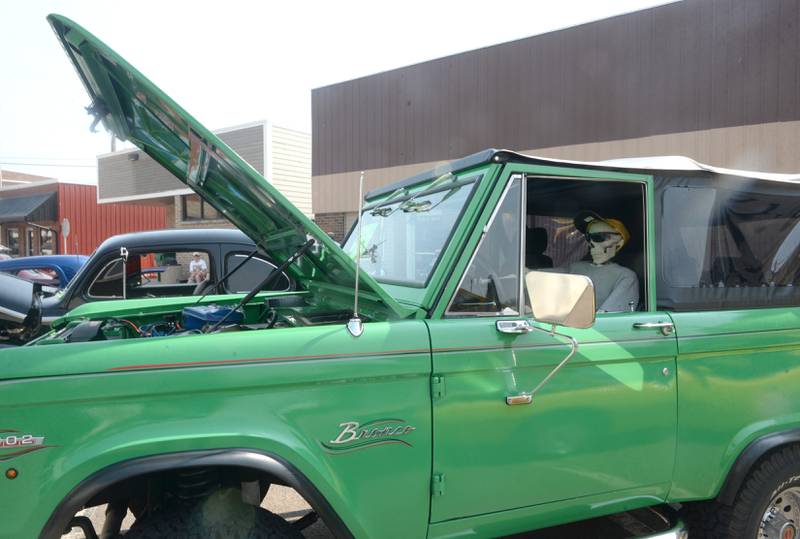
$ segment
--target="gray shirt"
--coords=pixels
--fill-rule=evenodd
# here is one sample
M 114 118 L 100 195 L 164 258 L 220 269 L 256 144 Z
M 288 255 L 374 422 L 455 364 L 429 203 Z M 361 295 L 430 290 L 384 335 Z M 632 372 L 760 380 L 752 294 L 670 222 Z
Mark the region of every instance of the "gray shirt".
M 639 297 L 639 289 L 638 278 L 635 272 L 629 269 L 612 262 L 601 265 L 595 265 L 587 261 L 578 261 L 569 265 L 568 272 L 572 274 L 584 275 L 590 278 L 594 285 L 596 297 L 596 307 L 598 311 L 610 312 L 629 311 L 632 302 L 634 309 L 638 309 Z

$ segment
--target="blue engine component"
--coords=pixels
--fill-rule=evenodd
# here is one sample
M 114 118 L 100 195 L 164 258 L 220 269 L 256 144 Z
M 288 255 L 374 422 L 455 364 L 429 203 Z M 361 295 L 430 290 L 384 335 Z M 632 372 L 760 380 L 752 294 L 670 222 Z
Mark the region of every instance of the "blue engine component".
M 230 313 L 226 320 L 226 324 L 240 324 L 243 320 L 243 315 L 240 311 L 231 312 L 232 308 L 225 306 L 209 305 L 207 306 L 194 306 L 184 308 L 182 312 L 182 325 L 184 329 L 189 330 L 201 329 L 208 324 L 213 324 L 224 318 Z

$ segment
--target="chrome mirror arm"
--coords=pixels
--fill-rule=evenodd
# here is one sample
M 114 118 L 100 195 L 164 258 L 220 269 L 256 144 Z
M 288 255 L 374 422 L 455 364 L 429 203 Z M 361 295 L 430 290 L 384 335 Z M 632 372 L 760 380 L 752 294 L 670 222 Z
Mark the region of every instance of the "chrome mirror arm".
M 544 332 L 552 336 L 558 336 L 568 339 L 570 343 L 571 349 L 565 358 L 557 365 L 551 371 L 530 393 L 531 397 L 532 397 L 544 387 L 555 375 L 558 371 L 562 369 L 567 362 L 576 354 L 579 348 L 579 343 L 574 337 L 561 333 L 555 332 L 555 325 L 552 326 L 550 330 L 544 329 L 531 325 L 532 330 Z
M 556 326 L 553 324 L 549 330 L 538 327 L 525 320 L 516 320 L 512 321 L 497 321 L 497 330 L 503 333 L 528 333 L 534 331 L 540 331 L 552 336 L 558 336 L 569 340 L 571 348 L 569 352 L 544 378 L 532 391 L 508 396 L 506 398 L 506 405 L 515 405 L 528 404 L 532 403 L 534 397 L 566 364 L 571 358 L 575 356 L 579 348 L 579 343 L 574 337 L 561 333 L 555 331 Z

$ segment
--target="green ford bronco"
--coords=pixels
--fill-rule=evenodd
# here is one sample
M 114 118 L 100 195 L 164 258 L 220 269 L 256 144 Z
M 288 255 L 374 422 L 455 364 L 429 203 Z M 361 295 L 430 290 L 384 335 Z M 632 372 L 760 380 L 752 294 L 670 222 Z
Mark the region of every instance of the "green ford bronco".
M 666 518 L 658 537 L 795 538 L 800 522 L 800 187 L 792 177 L 716 169 L 678 158 L 586 163 L 554 161 L 491 149 L 362 196 L 361 219 L 341 248 L 230 149 L 112 50 L 72 21 L 51 15 L 50 22 L 91 98 L 90 112 L 119 138 L 133 142 L 244 231 L 278 267 L 249 294 L 87 303 L 54 322 L 50 331 L 23 346 L 0 351 L 0 535 L 4 538 L 56 538 L 75 525 L 92 538 L 94 528 L 75 514 L 87 507 L 107 505 L 101 537 L 301 537 L 299 529 L 259 506 L 270 484 L 294 487 L 336 537 L 383 538 L 495 537 L 648 507 Z M 288 292 L 261 292 L 283 271 L 292 281 Z M 129 510 L 136 521 L 122 533 L 121 520 Z M 32 298 L 28 320 L 35 324 L 38 301 Z

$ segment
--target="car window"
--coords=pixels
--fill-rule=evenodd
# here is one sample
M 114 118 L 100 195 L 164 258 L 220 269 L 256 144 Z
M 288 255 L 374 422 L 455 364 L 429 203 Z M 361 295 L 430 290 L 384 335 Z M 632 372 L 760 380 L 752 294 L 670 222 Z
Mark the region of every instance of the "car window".
M 249 260 L 232 275 L 227 280 L 225 286 L 226 291 L 233 293 L 243 293 L 248 292 L 253 289 L 269 275 L 277 266 L 265 260 L 258 257 L 254 257 Z M 232 253 L 227 256 L 225 260 L 225 272 L 228 273 L 240 264 L 247 259 L 248 254 L 244 253 Z M 288 290 L 290 286 L 290 282 L 288 277 L 285 273 L 273 283 L 269 290 L 280 291 Z
M 461 314 L 507 315 L 519 314 L 521 223 L 521 179 L 514 179 L 509 185 L 503 199 L 498 206 L 498 210 L 492 217 L 488 227 L 450 305 L 448 313 Z
M 524 241 L 526 271 L 548 271 L 588 276 L 594 283 L 597 312 L 617 312 L 647 310 L 647 279 L 645 198 L 646 186 L 642 182 L 595 179 L 577 179 L 528 176 L 525 206 L 526 211 Z M 526 293 L 526 312 L 529 307 Z
M 28 281 L 35 282 L 48 286 L 58 287 L 60 284 L 59 274 L 53 268 L 47 268 L 41 267 L 39 268 L 27 268 L 13 271 L 17 276 Z
M 119 298 L 123 297 L 122 282 L 122 263 L 120 259 L 116 259 L 109 262 L 102 268 L 93 281 L 88 290 L 88 296 L 96 298 Z
M 787 188 L 783 183 L 752 180 L 741 183 L 734 179 L 724 181 L 710 178 L 664 178 L 659 180 L 660 190 L 657 199 L 661 207 L 658 231 L 658 302 L 664 309 L 683 310 L 735 309 L 800 305 L 800 198 L 794 188 Z
M 192 295 L 201 283 L 213 281 L 214 273 L 209 254 L 204 251 L 152 251 L 141 253 L 130 253 L 125 268 L 125 279 L 126 297 L 162 297 Z M 88 290 L 88 296 L 95 298 L 123 298 L 123 285 L 122 262 L 117 258 L 106 263 L 94 279 Z
M 363 210 L 361 230 L 357 233 L 351 232 L 344 245 L 344 251 L 356 259 L 356 251 L 361 269 L 380 282 L 414 286 L 424 286 L 429 278 L 447 243 L 457 222 L 461 215 L 480 176 L 461 178 L 445 175 L 425 186 L 421 186 L 413 193 L 394 199 L 392 194 L 384 201 Z M 360 241 L 360 248 L 356 245 Z

